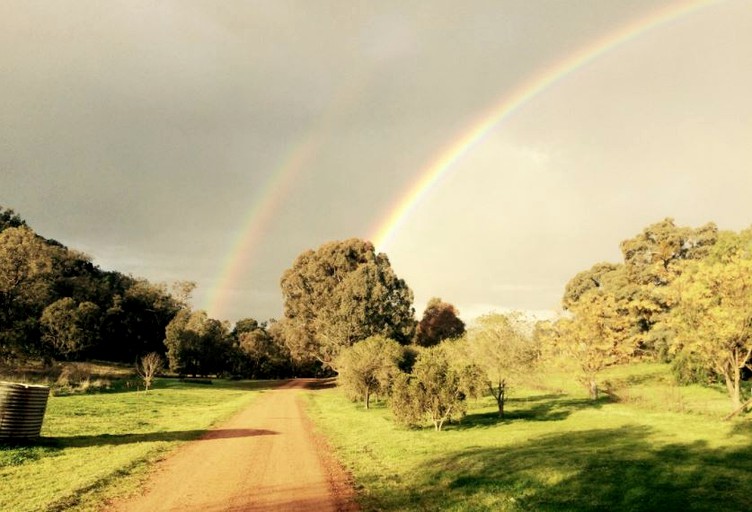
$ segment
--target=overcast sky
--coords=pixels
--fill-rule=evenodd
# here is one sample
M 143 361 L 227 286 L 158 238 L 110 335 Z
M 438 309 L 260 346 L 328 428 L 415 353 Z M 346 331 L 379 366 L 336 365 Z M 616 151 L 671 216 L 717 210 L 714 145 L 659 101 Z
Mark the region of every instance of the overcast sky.
M 330 240 L 373 237 L 381 221 L 431 161 L 516 87 L 577 51 L 672 2 L 630 0 L 356 1 L 200 1 L 0 0 L 0 205 L 15 209 L 38 233 L 90 254 L 98 265 L 155 281 L 196 280 L 195 305 L 222 319 L 279 317 L 283 309 L 278 279 L 299 253 Z M 752 1 L 730 0 L 710 5 L 636 36 L 552 85 L 503 122 L 453 166 L 384 248 L 396 272 L 413 288 L 419 315 L 432 295 L 457 305 L 464 319 L 493 310 L 556 310 L 568 279 L 599 261 L 620 261 L 619 242 L 669 215 L 681 225 L 697 226 L 713 220 L 723 229 L 741 230 L 752 222 Z M 233 277 L 218 293 L 233 248 L 249 226 L 257 231 L 250 250 L 244 252 Z M 250 216 L 265 204 L 266 217 Z

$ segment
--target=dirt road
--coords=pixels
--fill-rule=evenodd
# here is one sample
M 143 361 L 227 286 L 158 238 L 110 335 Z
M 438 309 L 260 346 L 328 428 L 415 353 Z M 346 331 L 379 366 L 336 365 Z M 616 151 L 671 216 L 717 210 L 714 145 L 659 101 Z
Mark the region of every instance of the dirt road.
M 312 434 L 310 424 L 302 408 L 300 391 L 309 381 L 296 380 L 263 394 L 246 409 L 226 423 L 212 430 L 199 440 L 187 444 L 159 464 L 140 496 L 113 504 L 108 510 L 120 512 L 196 511 L 206 512 L 311 511 L 332 512 L 357 510 L 345 473 L 332 457 L 321 439 Z

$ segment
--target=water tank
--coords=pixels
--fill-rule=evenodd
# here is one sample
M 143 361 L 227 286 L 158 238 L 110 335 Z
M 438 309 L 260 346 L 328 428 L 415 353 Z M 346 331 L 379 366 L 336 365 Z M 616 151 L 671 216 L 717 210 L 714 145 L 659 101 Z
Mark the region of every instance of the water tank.
M 31 439 L 39 437 L 48 399 L 50 388 L 46 386 L 4 382 L 0 382 L 0 440 L 23 439 Z

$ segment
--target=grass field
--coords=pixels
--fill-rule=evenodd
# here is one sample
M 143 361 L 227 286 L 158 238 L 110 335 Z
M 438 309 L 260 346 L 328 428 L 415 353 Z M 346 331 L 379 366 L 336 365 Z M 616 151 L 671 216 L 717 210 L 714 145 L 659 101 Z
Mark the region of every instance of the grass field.
M 103 502 L 113 496 L 130 492 L 144 480 L 148 464 L 186 440 L 195 439 L 210 426 L 236 412 L 274 383 L 215 380 L 211 386 L 164 379 L 157 381 L 156 388 L 148 392 L 116 392 L 50 397 L 40 442 L 25 446 L 0 446 L 0 510 L 18 512 L 99 510 Z
M 546 386 L 531 382 L 523 389 L 515 389 L 508 403 L 508 419 L 499 421 L 492 399 L 471 404 L 469 414 L 460 424 L 450 425 L 445 432 L 434 432 L 432 428 L 409 430 L 394 426 L 389 411 L 382 406 L 368 411 L 346 400 L 337 388 L 310 395 L 308 407 L 320 429 L 328 435 L 354 476 L 364 510 L 421 510 L 476 511 L 569 510 L 586 511 L 749 510 L 752 487 L 752 429 L 747 418 L 726 423 L 719 420 L 730 408 L 728 399 L 721 391 L 698 386 L 676 387 L 665 365 L 647 364 L 613 369 L 605 375 L 613 395 L 592 403 L 566 372 L 547 376 Z

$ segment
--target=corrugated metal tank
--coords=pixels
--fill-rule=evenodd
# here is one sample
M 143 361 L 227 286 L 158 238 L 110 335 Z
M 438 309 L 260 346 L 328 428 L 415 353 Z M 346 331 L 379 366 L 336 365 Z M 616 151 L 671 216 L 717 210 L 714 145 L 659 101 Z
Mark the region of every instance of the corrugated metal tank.
M 0 440 L 19 439 L 29 439 L 39 437 L 46 409 L 50 388 L 46 386 L 4 382 L 0 382 Z

